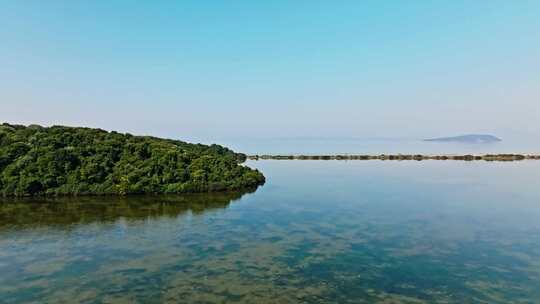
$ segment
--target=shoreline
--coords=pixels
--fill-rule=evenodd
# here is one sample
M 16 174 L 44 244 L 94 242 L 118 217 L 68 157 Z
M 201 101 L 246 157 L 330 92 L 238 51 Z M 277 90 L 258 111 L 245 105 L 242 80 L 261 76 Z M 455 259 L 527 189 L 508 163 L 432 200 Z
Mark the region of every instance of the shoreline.
M 540 154 L 493 154 L 473 155 L 469 154 L 461 155 L 434 155 L 412 154 L 391 154 L 369 155 L 341 154 L 337 154 L 335 155 L 251 155 L 247 156 L 247 159 L 252 160 L 386 160 L 409 161 L 437 160 L 472 161 L 512 161 L 535 160 L 540 160 Z

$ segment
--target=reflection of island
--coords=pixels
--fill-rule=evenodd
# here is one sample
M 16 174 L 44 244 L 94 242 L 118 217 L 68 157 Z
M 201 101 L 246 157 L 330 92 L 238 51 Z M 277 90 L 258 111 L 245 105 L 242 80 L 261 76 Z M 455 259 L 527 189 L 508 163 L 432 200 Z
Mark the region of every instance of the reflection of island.
M 502 141 L 501 139 L 492 135 L 478 134 L 468 134 L 470 135 L 466 135 L 451 137 L 446 137 L 429 139 L 425 139 L 424 141 L 435 142 L 445 142 L 468 143 L 493 143 Z
M 27 227 L 49 225 L 66 225 L 86 223 L 114 221 L 121 217 L 130 220 L 146 219 L 157 217 L 175 217 L 189 211 L 195 214 L 201 214 L 210 210 L 227 208 L 231 202 L 238 200 L 245 194 L 254 192 L 256 188 L 241 192 L 200 193 L 196 194 L 152 196 L 147 195 L 119 197 L 110 196 L 102 197 L 69 197 L 50 199 L 46 198 L 42 199 L 5 199 L 0 202 L 0 230 L 12 227 Z

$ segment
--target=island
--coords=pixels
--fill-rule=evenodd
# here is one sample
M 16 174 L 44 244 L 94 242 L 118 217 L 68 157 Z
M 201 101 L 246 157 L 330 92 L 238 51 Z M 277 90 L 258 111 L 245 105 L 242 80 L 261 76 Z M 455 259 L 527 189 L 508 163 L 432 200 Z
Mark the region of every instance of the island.
M 445 142 L 468 143 L 493 143 L 502 141 L 501 139 L 497 137 L 492 135 L 480 134 L 467 134 L 469 135 L 464 135 L 452 137 L 446 137 L 429 139 L 425 139 L 424 141 L 433 142 Z
M 234 152 L 224 147 L 217 145 L 192 144 L 177 140 L 134 135 L 89 128 L 60 126 L 44 127 L 37 125 L 26 126 L 3 123 L 0 127 L 0 196 L 7 197 L 77 195 L 174 194 L 196 192 L 210 192 L 236 190 L 255 187 L 265 182 L 264 176 L 258 171 L 240 164 L 246 160 L 246 155 Z

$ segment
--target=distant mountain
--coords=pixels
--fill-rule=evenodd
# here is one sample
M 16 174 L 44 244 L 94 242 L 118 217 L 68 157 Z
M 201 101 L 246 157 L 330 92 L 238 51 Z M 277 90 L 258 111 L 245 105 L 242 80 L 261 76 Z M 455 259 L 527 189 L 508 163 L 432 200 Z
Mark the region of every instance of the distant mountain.
M 440 138 L 426 139 L 423 141 L 438 142 L 447 142 L 470 143 L 491 143 L 503 141 L 501 139 L 492 135 L 478 134 L 468 134 L 470 135 L 466 135 L 451 137 L 446 137 Z

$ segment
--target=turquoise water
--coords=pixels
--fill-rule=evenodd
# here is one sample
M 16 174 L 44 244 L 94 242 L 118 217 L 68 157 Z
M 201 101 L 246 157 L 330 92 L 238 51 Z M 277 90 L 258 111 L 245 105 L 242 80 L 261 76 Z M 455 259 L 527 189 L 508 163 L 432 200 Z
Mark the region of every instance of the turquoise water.
M 5 202 L 0 205 L 0 303 L 6 303 L 297 303 L 540 303 L 540 162 L 529 161 L 508 163 L 423 161 L 418 162 L 347 161 L 250 161 L 248 165 L 260 169 L 267 177 L 266 185 L 245 193 L 156 197 L 89 198 L 42 201 Z

